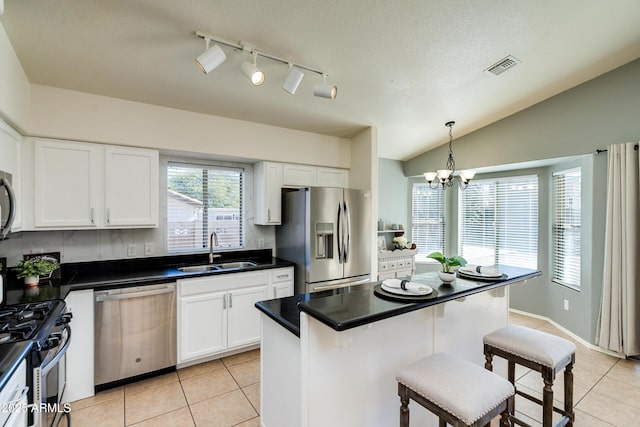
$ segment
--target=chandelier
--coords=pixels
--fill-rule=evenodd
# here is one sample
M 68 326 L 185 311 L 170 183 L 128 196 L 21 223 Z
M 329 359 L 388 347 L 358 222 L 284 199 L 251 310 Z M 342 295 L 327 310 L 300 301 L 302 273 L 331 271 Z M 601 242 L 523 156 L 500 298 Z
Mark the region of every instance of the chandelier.
M 445 169 L 437 170 L 437 172 L 427 172 L 423 174 L 431 189 L 435 189 L 441 186 L 442 190 L 453 186 L 454 180 L 457 176 L 459 188 L 463 190 L 467 188 L 471 179 L 475 176 L 475 171 L 471 170 L 463 170 L 458 175 L 455 175 L 455 161 L 453 156 L 452 145 L 453 138 L 452 135 L 452 127 L 455 125 L 455 121 L 450 121 L 444 124 L 449 128 L 449 152 L 446 164 Z

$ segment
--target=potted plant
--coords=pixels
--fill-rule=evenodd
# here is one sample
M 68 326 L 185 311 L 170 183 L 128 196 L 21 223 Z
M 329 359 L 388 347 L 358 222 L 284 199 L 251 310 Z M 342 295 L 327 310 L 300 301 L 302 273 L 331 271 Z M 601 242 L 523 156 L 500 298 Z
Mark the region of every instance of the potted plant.
M 451 271 L 451 267 L 459 266 L 463 266 L 467 264 L 467 262 L 462 256 L 456 255 L 451 257 L 447 257 L 440 252 L 436 251 L 426 256 L 439 262 L 442 266 L 442 271 L 439 271 L 438 273 L 440 280 L 444 283 L 452 283 L 456 276 L 454 272 Z
M 25 285 L 30 286 L 38 286 L 40 276 L 48 275 L 59 267 L 58 263 L 49 259 L 37 258 L 30 258 L 32 259 L 23 258 L 16 267 L 18 278 L 24 278 Z

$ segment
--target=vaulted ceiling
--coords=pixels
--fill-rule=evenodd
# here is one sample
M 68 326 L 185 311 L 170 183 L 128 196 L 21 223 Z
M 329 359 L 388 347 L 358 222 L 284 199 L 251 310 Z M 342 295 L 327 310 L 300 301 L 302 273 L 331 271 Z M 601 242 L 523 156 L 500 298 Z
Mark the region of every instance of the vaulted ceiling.
M 380 157 L 405 160 L 448 141 L 445 122 L 455 120 L 454 136 L 462 136 L 640 57 L 640 0 L 549 0 L 527 1 L 499 0 L 476 1 L 462 0 L 324 0 L 233 0 L 5 0 L 5 12 L 1 20 L 30 81 L 35 83 L 192 111 L 349 138 L 369 126 L 378 127 Z M 266 82 L 255 88 L 240 71 L 240 64 L 251 57 L 241 51 L 223 47 L 228 60 L 208 75 L 199 72 L 193 60 L 204 51 L 204 40 L 194 37 L 197 30 L 236 42 L 245 41 L 268 53 L 328 72 L 328 82 L 339 87 L 335 101 L 312 96 L 313 85 L 323 83 L 320 76 L 307 71 L 295 96 L 286 93 L 281 86 L 288 73 L 287 65 L 259 58 L 257 65 L 265 71 Z M 522 62 L 498 76 L 484 70 L 510 54 Z

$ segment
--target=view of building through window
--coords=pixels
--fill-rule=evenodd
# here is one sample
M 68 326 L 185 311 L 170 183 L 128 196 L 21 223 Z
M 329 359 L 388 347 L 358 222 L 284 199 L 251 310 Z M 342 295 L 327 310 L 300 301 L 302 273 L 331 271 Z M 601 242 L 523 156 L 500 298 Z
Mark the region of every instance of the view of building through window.
M 243 247 L 242 192 L 243 170 L 239 168 L 170 163 L 167 169 L 167 240 L 168 252 L 179 252 L 208 249 L 210 236 L 214 231 L 217 235 L 218 249 L 234 249 Z

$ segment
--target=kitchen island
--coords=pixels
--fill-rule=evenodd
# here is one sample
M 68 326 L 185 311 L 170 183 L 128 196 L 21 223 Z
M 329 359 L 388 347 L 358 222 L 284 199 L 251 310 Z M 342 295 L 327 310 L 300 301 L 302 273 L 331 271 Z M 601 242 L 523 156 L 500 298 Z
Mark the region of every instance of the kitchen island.
M 392 426 L 398 424 L 399 403 L 395 374 L 401 369 L 430 354 L 443 351 L 455 354 L 482 366 L 484 362 L 482 340 L 484 335 L 508 323 L 508 285 L 525 281 L 541 275 L 541 271 L 502 266 L 497 266 L 504 275 L 498 280 L 482 281 L 459 278 L 451 285 L 442 285 L 435 272 L 411 276 L 411 280 L 429 285 L 436 291 L 432 298 L 417 302 L 396 302 L 374 295 L 374 283 L 260 302 L 255 305 L 262 313 L 261 380 L 261 422 L 264 427 L 349 427 Z M 412 404 L 411 426 L 435 422 L 427 412 Z M 506 367 L 497 363 L 496 371 L 506 373 Z

